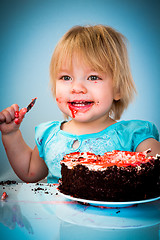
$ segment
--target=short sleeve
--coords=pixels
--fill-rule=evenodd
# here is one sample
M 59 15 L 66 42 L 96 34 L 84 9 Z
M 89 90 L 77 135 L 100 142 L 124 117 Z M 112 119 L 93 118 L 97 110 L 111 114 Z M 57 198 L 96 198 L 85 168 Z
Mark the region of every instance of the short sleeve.
M 56 122 L 45 122 L 47 123 L 42 123 L 39 125 L 35 127 L 35 141 L 39 152 L 39 156 L 44 159 L 44 146 L 46 141 L 48 137 L 51 133 L 51 131 L 52 133 L 55 126 L 56 124 L 57 127 L 57 124 L 54 123 Z
M 136 151 L 137 146 L 143 141 L 149 138 L 153 138 L 157 140 L 158 142 L 159 140 L 159 134 L 157 129 L 155 125 L 152 123 L 148 121 L 135 121 L 136 126 L 135 127 L 133 130 L 133 134 L 132 138 L 133 144 L 133 151 Z

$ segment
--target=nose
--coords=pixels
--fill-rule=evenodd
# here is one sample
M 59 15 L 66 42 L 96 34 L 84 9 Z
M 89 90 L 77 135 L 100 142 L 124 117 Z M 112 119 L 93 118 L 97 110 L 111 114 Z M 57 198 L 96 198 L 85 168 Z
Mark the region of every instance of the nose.
M 82 82 L 76 81 L 72 83 L 71 92 L 73 94 L 81 94 L 79 93 L 83 94 L 87 93 L 87 89 Z

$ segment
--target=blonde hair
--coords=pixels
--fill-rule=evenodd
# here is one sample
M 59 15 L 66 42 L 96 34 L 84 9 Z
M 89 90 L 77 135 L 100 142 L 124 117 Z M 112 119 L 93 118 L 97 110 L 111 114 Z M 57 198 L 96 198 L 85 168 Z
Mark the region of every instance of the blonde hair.
M 76 26 L 70 29 L 61 39 L 57 45 L 54 52 L 51 60 L 50 69 L 50 78 L 51 88 L 54 96 L 55 96 L 56 78 L 59 71 L 65 59 L 71 68 L 72 57 L 75 52 L 78 56 L 83 58 L 83 60 L 95 70 L 107 73 L 108 71 L 112 75 L 114 90 L 120 94 L 120 100 L 114 100 L 111 108 L 110 115 L 116 120 L 120 119 L 123 112 L 128 106 L 128 104 L 132 101 L 133 97 L 136 92 L 135 86 L 132 77 L 129 64 L 128 55 L 126 45 L 127 40 L 123 35 L 112 28 L 107 26 L 101 25 L 97 25 L 93 26 Z

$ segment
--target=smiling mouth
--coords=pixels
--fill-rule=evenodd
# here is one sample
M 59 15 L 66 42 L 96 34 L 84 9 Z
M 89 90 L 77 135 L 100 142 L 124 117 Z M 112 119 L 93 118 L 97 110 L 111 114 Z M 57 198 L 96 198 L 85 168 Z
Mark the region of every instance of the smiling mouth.
M 82 100 L 78 101 L 77 100 L 69 102 L 68 101 L 68 105 L 70 110 L 72 114 L 72 117 L 75 118 L 76 114 L 79 113 L 84 113 L 90 110 L 91 108 L 94 104 L 94 102 L 92 101 L 86 101 Z
M 75 107 L 83 107 L 91 105 L 95 104 L 94 103 L 93 101 L 71 101 L 73 102 L 68 102 L 69 105 Z

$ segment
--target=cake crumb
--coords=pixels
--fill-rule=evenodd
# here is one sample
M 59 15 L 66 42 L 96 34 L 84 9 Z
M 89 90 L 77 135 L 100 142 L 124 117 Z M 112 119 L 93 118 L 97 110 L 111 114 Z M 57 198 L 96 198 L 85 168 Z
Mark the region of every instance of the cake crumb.
M 2 197 L 1 195 L 1 200 L 5 200 L 8 196 L 6 192 L 3 192 Z

